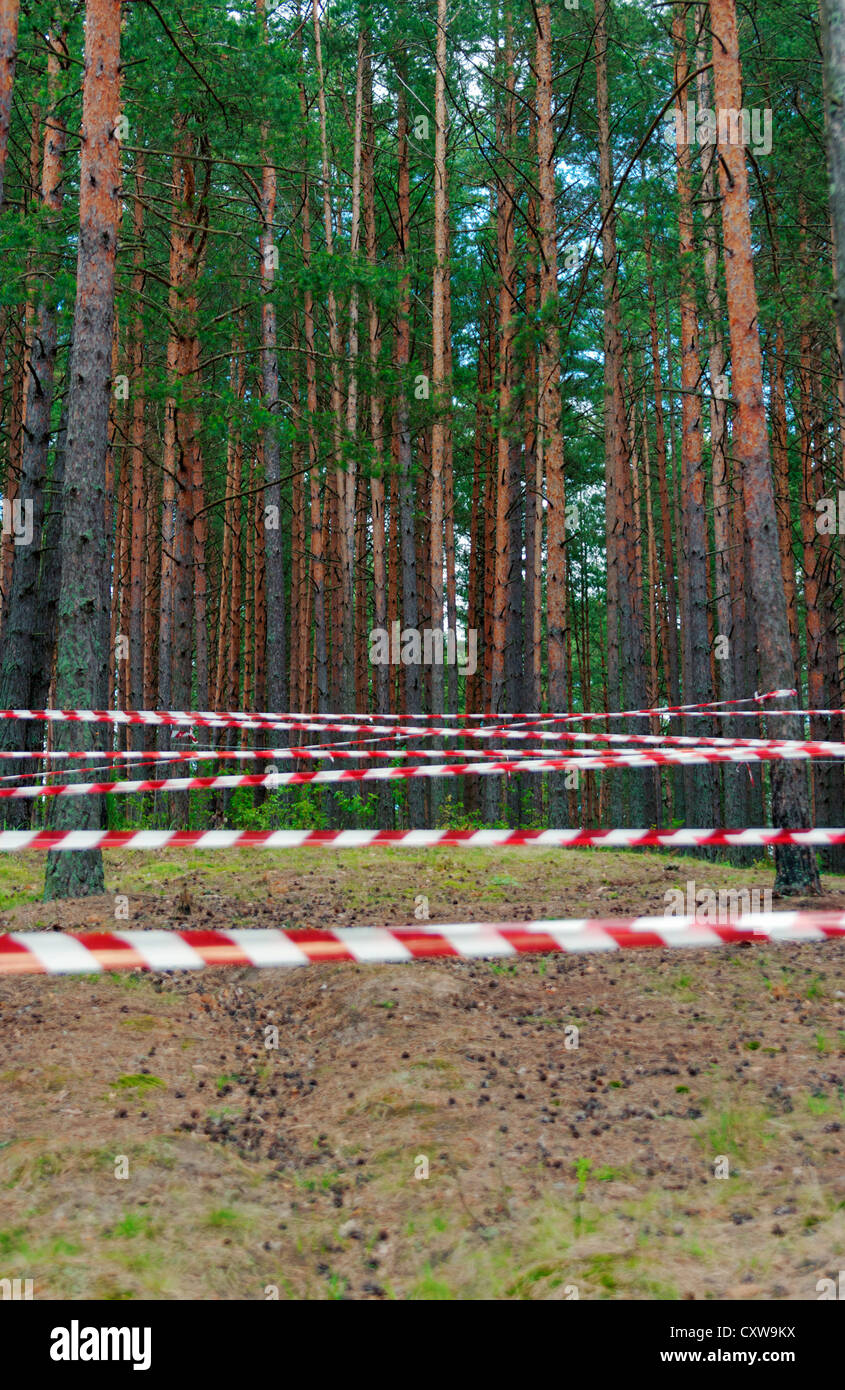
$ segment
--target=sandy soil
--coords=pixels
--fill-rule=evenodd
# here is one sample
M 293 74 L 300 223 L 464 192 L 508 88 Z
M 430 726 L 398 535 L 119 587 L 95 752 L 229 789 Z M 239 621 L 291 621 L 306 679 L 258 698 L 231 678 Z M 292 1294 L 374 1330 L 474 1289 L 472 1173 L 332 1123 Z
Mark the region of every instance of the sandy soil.
M 828 944 L 489 961 L 317 967 L 300 971 L 208 970 L 197 976 L 124 975 L 0 980 L 0 1277 L 33 1277 L 37 1298 L 613 1298 L 813 1299 L 818 1279 L 835 1276 L 845 1257 L 845 945 Z M 381 924 L 411 922 L 416 896 L 427 896 L 432 921 L 662 911 L 665 891 L 694 878 L 698 886 L 765 888 L 772 880 L 769 866 L 740 871 L 677 856 L 537 851 L 419 853 L 375 850 L 351 853 L 107 856 L 107 896 L 58 905 L 37 902 L 43 861 L 24 855 L 0 864 L 0 929 L 114 926 L 118 894 L 129 900 L 124 927 Z M 827 879 L 825 905 L 845 908 L 845 880 Z

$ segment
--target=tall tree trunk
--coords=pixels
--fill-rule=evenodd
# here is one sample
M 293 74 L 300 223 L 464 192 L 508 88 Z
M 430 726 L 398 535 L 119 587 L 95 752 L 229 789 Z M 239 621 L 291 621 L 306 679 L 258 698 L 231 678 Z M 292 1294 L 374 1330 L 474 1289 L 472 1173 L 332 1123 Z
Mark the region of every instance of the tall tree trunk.
M 4 200 L 4 185 L 17 53 L 20 0 L 0 0 L 0 211 L 2 211 Z
M 370 293 L 368 307 L 368 338 L 371 381 L 369 402 L 372 455 L 370 490 L 372 513 L 373 580 L 373 628 L 388 632 L 388 595 L 384 468 L 385 464 L 385 409 L 379 379 L 382 338 L 379 310 L 375 295 Z M 364 106 L 363 186 L 365 245 L 368 266 L 373 270 L 377 264 L 377 241 L 374 164 L 375 150 L 375 127 L 373 111 L 372 72 L 369 48 L 370 35 L 364 34 L 363 102 Z M 373 676 L 374 705 L 377 713 L 386 714 L 390 709 L 390 666 L 383 661 L 375 665 Z M 378 823 L 381 828 L 393 828 L 393 790 L 386 781 L 378 785 Z
M 444 477 L 451 405 L 451 386 L 446 373 L 447 345 L 446 339 L 447 299 L 450 276 L 447 228 L 447 116 L 446 93 L 447 31 L 447 0 L 437 0 L 435 64 L 434 241 L 434 259 L 432 289 L 432 383 L 434 413 L 432 426 L 429 573 L 431 628 L 437 642 L 442 640 L 444 598 L 443 579 Z M 431 670 L 431 713 L 441 717 L 444 712 L 444 668 L 437 660 L 438 651 L 435 645 Z M 432 821 L 436 821 L 443 795 L 443 784 L 439 780 L 431 783 L 430 792 Z M 435 747 L 442 746 L 441 741 L 435 741 Z
M 304 473 L 306 452 L 300 381 L 300 337 L 298 323 L 295 317 L 293 335 L 294 353 L 290 371 L 291 389 L 295 435 L 291 451 L 292 474 L 291 509 L 291 574 L 289 692 L 289 703 L 291 711 L 304 711 L 306 702 L 305 685 L 309 623 L 305 529 Z
M 542 474 L 543 455 L 542 436 L 538 429 L 538 339 L 531 337 L 523 367 L 522 413 L 523 421 L 525 517 L 525 581 L 523 631 L 522 637 L 524 668 L 521 708 L 528 712 L 539 711 L 541 700 L 542 644 L 542 541 L 543 537 Z M 525 270 L 525 316 L 532 329 L 537 316 L 538 280 L 537 261 L 533 248 L 528 248 Z M 524 803 L 527 814 L 535 821 L 543 815 L 543 786 L 541 778 L 530 775 L 524 778 Z M 537 226 L 537 203 L 533 193 L 529 199 L 528 218 L 532 227 Z M 533 142 L 536 147 L 536 120 L 532 118 Z
M 485 619 L 484 599 L 485 547 L 484 476 L 486 461 L 486 445 L 488 430 L 488 410 L 485 397 L 489 388 L 488 365 L 488 338 L 489 308 L 487 292 L 485 288 L 480 296 L 478 315 L 478 347 L 476 404 L 473 443 L 473 475 L 470 526 L 470 549 L 468 579 L 468 630 L 478 632 Z M 466 690 L 466 713 L 482 713 L 484 698 L 483 679 L 484 659 L 483 641 L 476 672 L 467 675 Z M 469 778 L 467 782 L 467 804 L 476 807 L 478 799 L 478 779 Z
M 516 330 L 515 199 L 512 153 L 515 113 L 515 79 L 512 28 L 508 11 L 506 44 L 504 51 L 504 110 L 497 114 L 497 148 L 503 173 L 497 176 L 497 259 L 499 279 L 498 314 L 499 331 L 496 513 L 495 518 L 495 558 L 492 631 L 493 655 L 491 678 L 491 709 L 496 714 L 506 709 L 505 675 L 511 563 L 509 520 L 512 503 L 510 452 L 512 427 L 512 388 L 514 339 Z
M 793 687 L 795 677 L 777 536 L 777 524 L 764 408 L 762 370 L 745 155 L 742 144 L 719 139 L 719 176 L 721 193 L 726 286 L 736 418 L 734 452 L 740 469 L 749 541 L 749 554 L 759 676 L 765 690 Z M 740 58 L 734 0 L 710 0 L 716 108 L 739 111 L 742 106 Z M 802 827 L 810 822 L 805 770 L 788 761 L 772 763 L 772 812 L 775 826 Z M 784 894 L 821 891 L 813 850 L 788 846 L 776 849 L 776 890 Z M 801 725 L 798 719 L 779 719 L 778 729 L 780 737 L 801 738 Z
M 32 708 L 42 709 L 50 705 L 50 693 L 54 672 L 58 611 L 61 583 L 62 527 L 62 510 L 67 428 L 67 394 L 63 400 L 47 497 L 48 505 L 43 527 L 42 561 L 38 586 L 39 643 L 32 683 Z
M 18 499 L 21 479 L 26 387 L 26 368 L 28 353 L 25 330 L 25 318 L 15 305 L 11 314 L 11 327 L 8 335 L 11 364 L 11 387 L 10 391 L 6 478 L 3 493 L 5 503 L 11 507 Z M 13 534 L 4 532 L 0 546 L 0 596 L 4 605 L 0 617 L 5 625 L 15 551 L 15 540 Z
M 695 284 L 695 246 L 692 201 L 692 171 L 691 144 L 679 138 L 676 153 L 678 202 L 680 286 L 682 423 L 681 440 L 681 485 L 684 519 L 684 560 L 686 575 L 682 621 L 688 685 L 684 692 L 686 703 L 708 703 L 714 698 L 710 675 L 710 644 L 708 626 L 707 555 L 709 543 L 705 505 L 705 477 L 703 461 L 701 371 L 699 356 L 699 331 Z M 685 800 L 707 826 L 719 824 L 716 771 L 711 765 L 685 768 Z M 679 130 L 683 128 L 688 73 L 687 40 L 687 6 L 674 9 L 673 30 L 675 57 L 676 118 Z M 699 717 L 687 720 L 692 736 L 706 736 L 712 731 L 709 722 Z
M 536 64 L 537 136 L 539 210 L 539 276 L 540 336 L 538 358 L 538 421 L 541 467 L 545 467 L 547 504 L 547 606 L 548 700 L 551 711 L 567 709 L 566 671 L 567 629 L 567 559 L 565 467 L 561 415 L 556 193 L 555 169 L 556 143 L 552 107 L 551 6 L 543 3 L 537 10 Z M 549 779 L 549 816 L 552 826 L 561 827 L 568 823 L 564 775 L 552 775 Z M 542 542 L 542 511 L 534 523 L 533 554 L 528 560 L 529 570 L 536 565 Z M 541 471 L 526 505 L 540 506 Z M 539 698 L 538 653 L 531 655 L 535 667 L 532 694 Z M 537 602 L 536 581 L 530 601 Z
M 826 96 L 828 166 L 831 180 L 831 204 L 836 246 L 838 250 L 835 269 L 835 306 L 840 342 L 845 343 L 845 252 L 840 248 L 845 248 L 845 0 L 821 0 L 822 33 Z
M 597 0 L 595 29 L 600 177 L 600 202 L 602 217 L 605 373 L 605 440 L 608 495 L 611 499 L 608 515 L 608 673 L 615 683 L 618 669 L 616 636 L 610 625 L 616 606 L 613 585 L 615 580 L 620 622 L 622 670 L 625 701 L 630 708 L 644 708 L 646 695 L 642 592 L 636 582 L 636 559 L 634 535 L 631 463 L 622 379 L 622 355 L 619 267 L 613 199 L 613 168 L 611 147 L 607 63 L 607 0 Z M 634 825 L 649 826 L 655 823 L 656 807 L 653 776 L 634 772 L 630 780 L 630 812 Z M 611 806 L 613 816 L 622 809 L 615 794 Z M 615 699 L 615 684 L 609 690 L 609 699 Z M 633 721 L 634 729 L 642 727 L 641 721 Z
M 178 112 L 175 120 L 173 169 L 174 181 L 168 306 L 170 322 L 167 356 L 169 394 L 165 405 L 161 604 L 159 632 L 159 708 L 191 709 L 192 699 L 194 612 L 194 505 L 195 477 L 202 464 L 195 458 L 199 446 L 196 398 L 199 387 L 199 346 L 197 334 L 198 280 L 207 238 L 210 169 L 204 157 L 208 147 L 206 134 L 195 135 L 188 115 Z M 186 825 L 189 811 L 188 793 L 177 792 L 170 797 L 171 816 Z M 197 188 L 197 168 L 204 166 L 204 183 Z M 167 730 L 162 731 L 160 748 L 170 745 Z
M 541 698 L 542 616 L 542 540 L 543 536 L 542 471 L 543 451 L 538 446 L 538 362 L 536 346 L 532 343 L 525 364 L 523 402 L 525 477 L 525 574 L 526 582 L 524 628 L 525 670 L 523 708 L 530 712 L 539 711 Z M 534 255 L 529 255 L 526 264 L 525 287 L 525 316 L 531 321 L 537 311 L 537 264 Z M 528 212 L 532 223 L 536 223 L 536 208 L 533 199 Z
M 713 508 L 715 610 L 718 636 L 727 639 L 728 646 L 718 661 L 718 698 L 728 701 L 737 694 L 735 679 L 736 669 L 730 583 L 730 500 L 727 417 L 727 366 L 723 332 L 723 312 L 718 271 L 720 254 L 715 144 L 703 149 L 702 202 L 703 261 L 708 317 L 708 362 L 710 381 L 710 426 Z M 740 785 L 745 769 L 726 765 L 722 770 L 724 793 L 724 823 L 729 827 L 741 824 L 742 799 Z M 698 98 L 700 109 L 711 109 L 712 85 L 708 68 L 698 74 Z M 706 56 L 703 34 L 707 11 L 700 5 L 696 14 L 701 37 L 696 52 L 696 67 L 704 69 Z
M 144 623 L 145 581 L 149 573 L 149 564 L 144 467 L 145 428 L 144 329 L 142 302 L 145 284 L 144 263 L 144 165 L 139 155 L 135 173 L 135 196 L 133 204 L 133 232 L 135 243 L 132 288 L 135 311 L 133 325 L 130 401 L 130 443 L 127 466 L 131 469 L 130 607 L 129 628 L 129 701 L 131 708 L 142 708 L 144 703 L 143 675 L 145 634 Z M 134 726 L 132 747 L 136 752 L 144 748 L 144 726 Z
M 340 649 L 333 652 L 333 673 L 337 673 L 340 703 L 350 712 L 354 707 L 354 468 L 352 459 L 344 470 L 343 449 L 343 420 L 341 363 L 342 351 L 334 284 L 330 279 L 327 294 L 327 308 L 331 362 L 331 405 L 338 521 L 337 533 L 340 588 L 338 592 L 339 624 L 335 629 L 335 637 Z M 334 251 L 325 92 L 318 0 L 312 0 L 321 151 L 324 228 L 326 254 L 331 259 Z M 358 87 L 356 98 L 356 119 L 360 121 L 360 90 L 361 68 L 359 44 Z
M 283 712 L 288 708 L 285 597 L 285 584 L 281 521 L 280 452 L 277 418 L 280 407 L 276 312 L 273 296 L 277 251 L 274 239 L 274 226 L 276 202 L 276 170 L 267 157 L 270 124 L 265 120 L 260 127 L 263 163 L 261 195 L 260 277 L 261 281 L 262 383 L 263 406 L 269 417 L 263 430 L 264 474 L 265 489 L 263 510 L 266 596 L 267 600 L 266 697 L 269 710 Z M 266 20 L 265 0 L 255 0 L 265 46 L 269 44 Z
M 320 470 L 318 420 L 318 397 L 315 334 L 316 330 L 313 291 L 307 283 L 303 299 L 303 310 L 306 370 L 306 398 L 308 423 L 309 519 L 310 545 L 310 574 L 314 631 L 315 690 L 313 700 L 319 712 L 327 712 L 329 707 L 326 596 L 323 532 L 320 499 Z M 307 273 L 311 264 L 310 192 L 307 175 L 303 174 L 301 197 L 301 245 L 303 266 Z M 307 109 L 304 86 L 300 83 L 300 108 L 304 129 L 306 125 Z
M 86 13 L 76 299 L 64 483 L 62 580 L 59 604 L 55 699 L 64 708 L 92 706 L 104 682 L 107 655 L 102 649 L 102 612 L 107 598 L 101 591 L 106 541 L 104 523 L 105 462 L 108 445 L 109 383 L 114 307 L 115 260 L 120 216 L 120 149 L 115 133 L 119 102 L 120 6 L 111 0 L 87 0 Z M 100 851 L 50 852 L 45 875 L 45 898 L 102 893 L 105 889 Z M 54 802 L 54 825 L 64 829 L 94 828 L 101 822 L 102 806 L 99 797 L 76 797 Z M 69 722 L 56 729 L 56 745 L 82 751 L 95 745 L 91 725 Z
M 664 658 L 668 669 L 667 692 L 668 703 L 678 705 L 681 699 L 678 624 L 678 593 L 675 574 L 676 548 L 673 544 L 672 525 L 672 509 L 669 492 L 662 373 L 652 259 L 652 242 L 646 220 L 644 242 L 649 321 L 649 331 L 654 398 L 655 446 L 663 546 L 664 585 L 666 593 L 666 614 L 667 636 Z M 675 766 L 671 771 L 674 817 L 683 821 L 685 808 L 683 769 Z M 680 720 L 670 722 L 670 730 L 674 735 L 682 732 Z
M 402 612 L 403 628 L 418 632 L 419 622 L 416 545 L 415 491 L 412 470 L 410 422 L 407 389 L 407 376 L 410 357 L 410 274 L 408 266 L 410 223 L 410 184 L 407 99 L 404 83 L 404 72 L 400 71 L 397 136 L 398 192 L 397 255 L 402 276 L 394 342 L 394 360 L 398 381 L 398 392 L 395 408 L 398 455 L 401 550 Z M 406 713 L 413 716 L 422 712 L 421 671 L 419 661 L 405 663 L 403 685 Z M 424 799 L 422 781 L 411 779 L 407 784 L 408 819 L 411 827 L 421 827 L 424 822 Z
M 785 376 L 786 372 L 786 354 L 783 323 L 780 319 L 776 328 L 774 370 L 771 374 L 772 430 L 772 457 L 778 530 L 778 539 L 794 665 L 798 676 L 801 658 L 798 625 L 796 580 L 793 550 L 793 527 L 789 472 L 788 435 Z
M 39 631 L 38 579 L 43 559 L 45 493 L 57 347 L 57 312 L 46 284 L 37 309 L 36 324 L 30 355 L 25 414 L 22 423 L 21 477 L 18 496 L 22 505 L 31 511 L 31 539 L 28 544 L 14 545 L 10 590 L 5 607 L 0 682 L 0 704 L 4 708 L 34 708 L 33 685 L 39 663 L 39 651 L 45 635 Z M 62 206 L 66 136 L 57 111 L 60 76 L 67 68 L 66 28 L 49 37 L 48 79 L 50 104 L 46 117 L 40 198 L 47 223 L 53 231 Z M 31 721 L 22 725 L 6 720 L 0 728 L 0 747 L 35 747 L 40 735 Z M 9 827 L 24 828 L 29 821 L 30 802 L 10 800 L 4 806 L 4 820 Z M 27 770 L 22 764 L 7 763 L 6 772 L 19 776 Z

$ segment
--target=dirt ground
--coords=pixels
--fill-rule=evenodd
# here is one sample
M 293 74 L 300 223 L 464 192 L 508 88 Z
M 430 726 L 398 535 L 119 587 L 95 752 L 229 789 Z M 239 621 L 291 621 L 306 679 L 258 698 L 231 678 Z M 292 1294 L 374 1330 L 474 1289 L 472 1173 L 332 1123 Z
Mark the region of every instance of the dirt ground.
M 845 944 L 827 943 L 497 961 L 323 966 L 285 972 L 249 969 L 0 980 L 0 1277 L 33 1278 L 36 1298 L 635 1299 L 815 1299 L 817 1282 L 845 1268 Z M 105 897 L 56 905 L 39 902 L 44 858 L 4 855 L 0 864 L 0 929 L 386 925 L 412 922 L 420 894 L 428 899 L 431 922 L 663 912 L 668 888 L 769 888 L 771 864 L 740 870 L 675 855 L 541 850 L 110 853 Z M 845 908 L 845 879 L 828 877 L 822 906 Z

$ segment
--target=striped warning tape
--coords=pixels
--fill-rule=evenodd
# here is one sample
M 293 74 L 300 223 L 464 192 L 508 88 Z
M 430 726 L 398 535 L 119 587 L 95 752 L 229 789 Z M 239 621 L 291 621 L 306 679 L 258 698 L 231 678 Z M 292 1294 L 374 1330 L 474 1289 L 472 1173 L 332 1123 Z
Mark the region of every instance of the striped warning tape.
M 337 757 L 383 759 L 411 756 L 442 757 L 447 750 L 416 749 L 411 752 L 399 749 L 371 750 L 368 745 L 385 742 L 405 736 L 413 739 L 452 737 L 487 739 L 501 738 L 510 741 L 559 741 L 569 743 L 605 743 L 644 746 L 780 749 L 809 748 L 842 755 L 845 744 L 839 741 L 658 734 L 612 733 L 601 731 L 522 731 L 507 727 L 465 731 L 450 728 L 416 729 L 395 728 L 383 738 L 349 740 L 339 743 L 252 749 L 193 747 L 155 751 L 81 749 L 0 750 L 0 760 L 18 761 L 91 760 L 135 763 L 239 759 L 315 759 L 333 755 Z M 471 749 L 461 750 L 465 756 L 497 757 L 497 751 Z M 514 756 L 513 750 L 499 750 L 503 755 Z
M 41 829 L 0 831 L 0 852 L 19 852 L 27 850 L 130 850 L 260 848 L 266 849 L 399 847 L 420 849 L 442 846 L 473 848 L 537 847 L 542 848 L 627 848 L 650 847 L 678 849 L 712 846 L 739 847 L 789 845 L 820 847 L 845 844 L 845 828 L 784 829 L 763 827 L 742 829 L 686 828 L 667 830 L 645 829 L 511 829 L 315 830 L 242 830 L 234 829 L 188 830 L 159 829 L 127 830 L 82 829 L 65 831 Z
M 80 796 L 112 794 L 129 795 L 134 793 L 212 790 L 246 786 L 274 788 L 290 785 L 323 784 L 366 781 L 407 780 L 419 778 L 501 775 L 507 773 L 588 770 L 605 768 L 703 764 L 729 762 L 738 763 L 817 759 L 845 758 L 845 744 L 821 744 L 807 743 L 781 747 L 693 748 L 674 748 L 600 753 L 589 750 L 574 750 L 563 758 L 526 758 L 503 761 L 420 766 L 358 768 L 260 774 L 242 774 L 23 786 L 0 788 L 0 799 Z
M 630 718 L 650 716 L 689 715 L 703 712 L 732 713 L 725 706 L 732 707 L 749 704 L 760 705 L 772 699 L 794 697 L 799 692 L 794 688 L 778 689 L 751 697 L 686 704 L 677 706 L 667 705 L 611 712 L 602 711 L 566 712 L 534 712 L 512 713 L 474 712 L 437 714 L 425 713 L 358 713 L 343 715 L 332 713 L 311 713 L 306 717 L 319 719 L 350 718 L 361 720 L 408 720 L 430 721 L 436 719 L 478 721 L 520 721 L 535 720 L 545 722 L 593 720 L 602 720 L 610 718 Z M 743 711 L 758 719 L 762 710 Z M 277 718 L 282 716 L 266 714 L 257 717 Z M 283 717 L 293 717 L 289 713 Z
M 654 917 L 459 924 L 390 928 L 359 927 L 326 931 L 310 929 L 295 930 L 165 931 L 102 933 L 16 933 L 0 936 L 0 974 L 71 974 L 135 968 L 158 971 L 196 969 L 208 966 L 244 966 L 275 967 L 337 962 L 394 963 L 429 957 L 480 958 L 551 952 L 577 953 L 648 947 L 705 947 L 744 942 L 816 942 L 845 937 L 845 913 L 750 913 L 730 925 L 717 925 L 692 917 Z
M 402 722 L 409 718 L 432 719 L 466 718 L 460 715 L 432 715 L 330 714 L 299 713 L 283 714 L 225 711 L 178 711 L 70 709 L 0 709 L 0 720 L 32 720 L 56 722 L 108 723 L 117 725 L 138 724 L 169 726 L 300 729 L 360 731 L 362 724 L 369 729 L 372 721 L 383 723 L 392 719 Z M 660 706 L 622 711 L 478 715 L 479 719 L 503 722 L 510 720 L 563 721 L 605 720 L 611 718 L 638 718 L 671 715 L 691 715 L 710 710 L 714 715 L 736 713 L 759 719 L 761 701 L 796 695 L 796 690 L 776 690 L 741 701 L 678 706 Z M 844 714 L 842 710 L 767 710 L 765 714 Z M 748 710 L 723 709 L 724 704 L 755 703 L 759 708 Z
M 439 759 L 454 755 L 454 749 L 377 750 L 362 748 L 346 748 L 330 745 L 308 748 L 232 749 L 211 749 L 199 748 L 188 751 L 138 752 L 85 750 L 42 752 L 35 753 L 24 751 L 10 753 L 0 750 L 0 759 L 19 760 L 23 762 L 81 759 L 114 764 L 126 763 L 133 767 L 186 762 L 257 761 L 380 760 L 385 761 L 414 758 Z M 520 754 L 515 749 L 461 749 L 462 756 L 481 760 L 518 758 Z M 20 777 L 58 776 L 59 768 L 39 767 L 31 772 L 2 775 L 0 781 L 13 781 Z M 66 772 L 76 774 L 99 769 L 94 765 L 66 768 Z M 581 751 L 573 750 L 575 756 Z

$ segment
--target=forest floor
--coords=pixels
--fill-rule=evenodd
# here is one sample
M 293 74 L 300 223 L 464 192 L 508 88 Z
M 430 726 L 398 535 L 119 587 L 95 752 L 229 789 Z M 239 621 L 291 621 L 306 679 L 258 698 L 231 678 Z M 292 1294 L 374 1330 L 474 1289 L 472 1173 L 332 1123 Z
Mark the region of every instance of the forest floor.
M 0 1277 L 33 1278 L 36 1298 L 349 1298 L 610 1298 L 815 1299 L 817 1281 L 845 1267 L 845 943 L 808 944 L 380 966 L 347 964 L 293 970 L 209 969 L 196 976 L 132 974 L 0 979 Z M 431 922 L 663 912 L 668 887 L 769 888 L 771 864 L 741 870 L 676 855 L 550 850 L 304 851 L 107 853 L 105 897 L 57 904 L 40 902 L 44 860 L 37 855 L 0 857 L 0 929 L 389 925 L 413 922 L 416 895 L 428 896 Z M 823 905 L 845 909 L 845 878 L 827 877 Z M 129 897 L 129 918 L 115 922 L 116 894 Z M 278 1027 L 278 1049 L 265 1047 L 267 1025 Z M 713 1176 L 718 1158 L 728 1159 L 730 1177 Z

